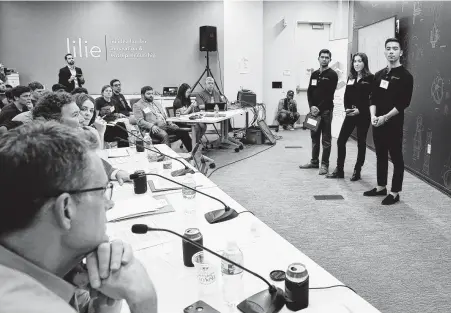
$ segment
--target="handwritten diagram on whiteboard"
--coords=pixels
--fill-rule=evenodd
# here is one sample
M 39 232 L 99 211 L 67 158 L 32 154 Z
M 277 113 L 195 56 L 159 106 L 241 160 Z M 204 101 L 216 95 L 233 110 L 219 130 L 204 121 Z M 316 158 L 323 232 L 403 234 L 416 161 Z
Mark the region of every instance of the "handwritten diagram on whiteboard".
M 395 32 L 396 22 L 395 17 L 393 17 L 374 24 L 358 29 L 358 51 L 366 53 L 368 57 L 370 71 L 374 73 L 387 66 L 387 61 L 384 54 L 385 46 L 385 40 L 389 38 L 395 37 Z

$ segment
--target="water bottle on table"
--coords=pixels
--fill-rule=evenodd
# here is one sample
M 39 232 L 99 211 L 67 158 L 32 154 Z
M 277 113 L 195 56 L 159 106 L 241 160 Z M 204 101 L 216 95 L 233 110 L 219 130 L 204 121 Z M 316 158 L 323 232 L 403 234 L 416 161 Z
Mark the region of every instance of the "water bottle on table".
M 240 268 L 226 261 L 222 260 L 221 263 L 221 268 L 223 283 L 223 293 L 224 301 L 230 306 L 234 306 L 238 304 L 243 298 L 242 293 L 242 282 L 243 270 Z M 244 261 L 244 257 L 242 252 L 235 241 L 232 240 L 227 242 L 226 248 L 223 253 L 223 256 L 227 258 L 240 265 L 243 265 Z
M 216 104 L 214 108 L 215 116 L 216 117 L 220 116 L 219 115 L 219 108 L 217 104 Z
M 150 133 L 146 133 L 143 140 L 144 140 L 144 144 L 146 151 L 147 158 L 149 162 L 157 162 L 158 160 L 159 155 L 154 147 L 152 143 L 152 140 L 149 134 Z
M 182 183 L 185 185 L 194 189 L 196 188 L 196 182 L 192 174 L 186 174 L 186 176 Z M 196 194 L 196 191 L 190 189 L 185 187 L 182 187 L 182 192 L 183 198 L 188 199 L 194 199 Z
M 134 129 L 131 132 L 133 135 L 130 134 L 129 139 L 128 137 L 130 147 L 133 148 L 135 147 L 136 139 L 138 136 L 138 131 Z

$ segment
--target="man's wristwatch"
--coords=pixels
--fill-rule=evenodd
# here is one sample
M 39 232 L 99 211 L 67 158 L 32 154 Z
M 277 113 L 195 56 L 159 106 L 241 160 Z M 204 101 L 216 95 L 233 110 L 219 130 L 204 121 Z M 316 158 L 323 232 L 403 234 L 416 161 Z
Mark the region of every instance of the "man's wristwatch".
M 384 123 L 388 122 L 389 119 L 387 115 L 384 115 Z

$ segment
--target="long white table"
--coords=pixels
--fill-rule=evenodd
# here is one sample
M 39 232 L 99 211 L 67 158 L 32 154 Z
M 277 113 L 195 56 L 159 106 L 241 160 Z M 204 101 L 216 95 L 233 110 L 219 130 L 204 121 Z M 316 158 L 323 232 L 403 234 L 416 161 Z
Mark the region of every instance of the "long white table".
M 306 266 L 310 277 L 310 287 L 322 287 L 343 284 L 253 215 L 245 212 L 232 220 L 217 224 L 208 224 L 204 217 L 206 212 L 222 208 L 221 203 L 197 193 L 193 200 L 184 199 L 180 191 L 163 194 L 165 198 L 173 207 L 175 212 L 142 217 L 121 222 L 108 224 L 108 234 L 129 240 L 135 249 L 139 246 L 139 251 L 135 251 L 135 255 L 142 261 L 155 285 L 158 294 L 159 312 L 168 313 L 182 312 L 185 307 L 201 299 L 221 312 L 240 312 L 236 307 L 229 308 L 223 300 L 220 286 L 222 280 L 219 270 L 220 260 L 217 260 L 217 283 L 215 292 L 200 297 L 195 269 L 183 266 L 181 239 L 171 234 L 151 232 L 144 235 L 131 234 L 130 227 L 136 223 L 143 223 L 155 227 L 167 228 L 182 234 L 186 228 L 195 227 L 199 228 L 204 238 L 204 245 L 216 251 L 224 249 L 227 238 L 235 238 L 244 255 L 244 265 L 259 274 L 278 287 L 284 289 L 284 282 L 271 282 L 269 275 L 271 271 L 277 269 L 286 270 L 288 265 L 294 262 L 301 262 Z M 312 313 L 373 313 L 380 312 L 362 298 L 347 288 L 340 287 L 323 290 L 309 290 L 309 307 L 301 312 Z M 247 210 L 211 182 L 199 190 L 220 199 L 239 213 Z M 266 288 L 266 283 L 244 271 L 243 282 L 242 300 Z M 117 189 L 126 188 L 122 191 L 113 194 L 113 201 L 121 201 L 138 197 L 125 187 L 114 188 Z M 186 207 L 195 207 L 194 213 L 186 213 Z M 158 146 L 163 152 L 169 152 L 169 147 Z M 130 312 L 125 304 L 122 309 L 123 313 Z M 148 243 L 149 247 L 143 249 L 142 242 Z M 280 312 L 291 312 L 285 306 Z M 204 176 L 203 180 L 210 180 Z
M 229 136 L 229 125 L 228 121 L 235 116 L 240 115 L 247 112 L 243 109 L 232 109 L 234 110 L 222 111 L 218 114 L 223 116 L 216 117 L 212 116 L 206 116 L 207 114 L 211 115 L 215 113 L 211 112 L 199 112 L 186 115 L 182 115 L 179 117 L 171 117 L 167 119 L 167 121 L 174 122 L 183 123 L 191 125 L 192 131 L 192 135 L 193 148 L 196 143 L 196 130 L 195 125 L 199 123 L 209 124 L 213 124 L 220 123 L 220 131 L 219 138 L 217 141 L 217 145 L 228 144 L 238 148 L 243 146 L 240 142 Z M 189 118 L 194 115 L 201 115 L 201 118 L 193 120 Z

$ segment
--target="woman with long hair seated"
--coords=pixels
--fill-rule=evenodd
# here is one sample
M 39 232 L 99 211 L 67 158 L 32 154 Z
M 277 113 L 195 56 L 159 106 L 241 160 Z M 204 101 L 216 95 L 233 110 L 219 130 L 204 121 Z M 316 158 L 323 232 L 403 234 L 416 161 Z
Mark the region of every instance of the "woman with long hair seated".
M 101 97 L 95 99 L 95 108 L 97 115 L 107 122 L 114 122 L 119 126 L 112 126 L 107 128 L 105 132 L 105 138 L 104 138 L 106 142 L 113 142 L 118 141 L 118 147 L 129 147 L 128 137 L 128 133 L 119 127 L 125 128 L 130 131 L 132 130 L 128 118 L 124 115 L 115 111 L 115 107 L 111 100 L 112 96 L 112 87 L 109 85 L 104 85 L 101 90 Z
M 191 103 L 190 97 L 191 93 L 191 89 L 189 85 L 184 83 L 179 87 L 177 95 L 173 103 L 173 108 L 175 113 L 180 112 L 180 115 L 185 115 L 193 113 L 201 111 L 200 110 L 198 105 L 195 100 Z M 205 134 L 207 126 L 205 123 L 198 123 L 195 125 L 196 131 L 196 142 L 200 142 L 203 135 Z M 181 123 L 176 123 L 180 126 L 188 126 L 187 124 Z
M 76 94 L 72 96 L 74 101 L 80 109 L 80 115 L 84 119 L 80 119 L 81 123 L 84 128 L 92 131 L 92 129 L 96 130 L 99 141 L 100 150 L 104 148 L 104 138 L 107 127 L 106 122 L 99 117 L 96 113 L 94 105 L 95 100 L 90 96 L 86 94 Z

